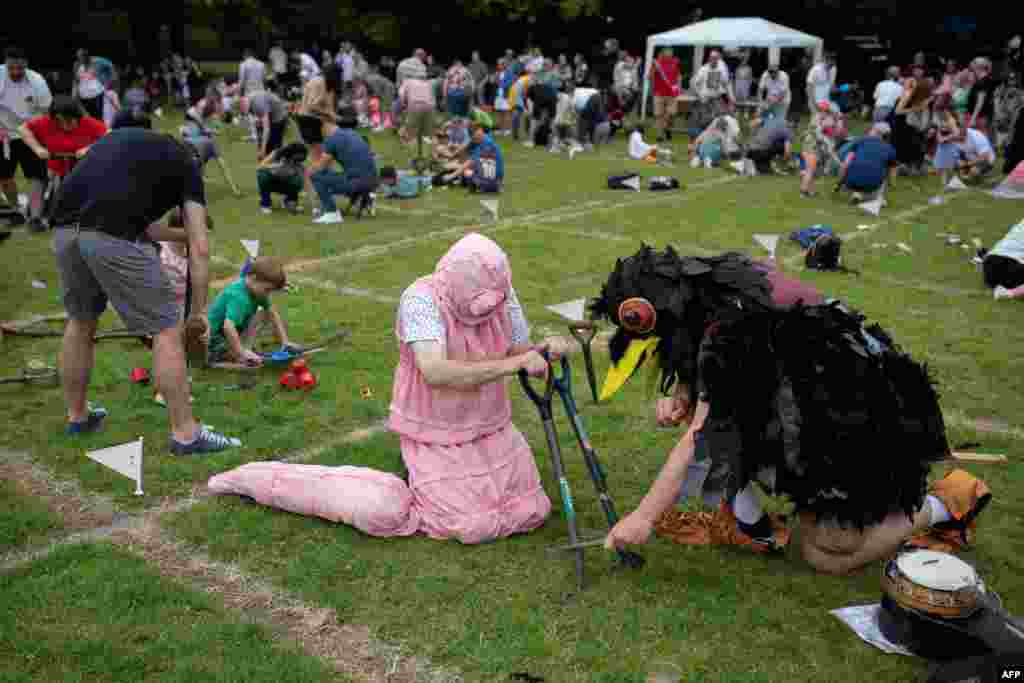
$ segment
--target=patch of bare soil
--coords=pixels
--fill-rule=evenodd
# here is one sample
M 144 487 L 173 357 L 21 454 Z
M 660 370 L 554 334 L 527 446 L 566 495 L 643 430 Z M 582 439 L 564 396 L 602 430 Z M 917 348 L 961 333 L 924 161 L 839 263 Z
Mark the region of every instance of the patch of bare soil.
M 46 470 L 33 462 L 27 454 L 4 451 L 0 451 L 0 479 L 12 481 L 20 493 L 44 502 L 51 511 L 62 520 L 67 530 L 81 530 L 110 525 L 114 519 L 116 511 L 114 505 L 106 498 L 84 494 L 75 482 L 56 479 Z
M 450 673 L 431 669 L 423 660 L 403 654 L 401 649 L 378 642 L 366 626 L 340 623 L 334 609 L 313 606 L 274 588 L 270 584 L 247 575 L 235 566 L 210 559 L 201 552 L 172 541 L 165 536 L 155 520 L 149 520 L 135 527 L 118 530 L 111 535 L 112 541 L 143 557 L 164 576 L 191 584 L 204 592 L 217 595 L 229 609 L 245 614 L 275 631 L 298 642 L 306 653 L 324 661 L 338 671 L 365 683 L 402 683 L 451 681 L 459 679 Z

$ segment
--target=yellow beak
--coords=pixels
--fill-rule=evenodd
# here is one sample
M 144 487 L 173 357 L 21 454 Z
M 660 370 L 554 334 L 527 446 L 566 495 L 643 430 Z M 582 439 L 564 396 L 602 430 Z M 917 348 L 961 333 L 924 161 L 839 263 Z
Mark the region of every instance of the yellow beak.
M 601 393 L 599 400 L 604 401 L 612 396 L 626 383 L 636 370 L 644 361 L 648 355 L 652 355 L 660 340 L 658 337 L 649 337 L 644 339 L 634 339 L 628 346 L 625 353 L 618 363 L 609 368 Z

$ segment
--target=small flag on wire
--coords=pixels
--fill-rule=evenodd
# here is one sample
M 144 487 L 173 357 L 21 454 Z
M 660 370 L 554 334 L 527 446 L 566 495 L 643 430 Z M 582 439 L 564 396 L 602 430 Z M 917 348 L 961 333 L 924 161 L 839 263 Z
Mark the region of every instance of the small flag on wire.
M 572 322 L 578 322 L 586 320 L 585 311 L 586 299 L 578 299 L 558 304 L 552 305 L 545 307 L 549 310 Z
M 143 439 L 140 435 L 138 440 L 124 444 L 86 453 L 87 457 L 135 481 L 136 485 L 135 496 L 143 496 L 142 482 L 143 478 Z
M 766 249 L 769 253 L 772 260 L 774 260 L 777 247 L 780 236 L 776 234 L 771 235 L 767 234 L 754 234 L 753 238 L 755 242 Z
M 867 202 L 860 203 L 859 208 L 875 216 L 879 216 L 882 208 L 882 199 L 878 198 Z
M 499 217 L 499 200 L 481 200 L 480 203 L 483 209 L 482 218 L 497 221 Z

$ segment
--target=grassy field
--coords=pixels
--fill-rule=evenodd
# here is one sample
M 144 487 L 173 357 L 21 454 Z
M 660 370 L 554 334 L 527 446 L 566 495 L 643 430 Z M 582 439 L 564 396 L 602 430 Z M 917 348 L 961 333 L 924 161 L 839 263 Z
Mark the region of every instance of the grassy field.
M 246 197 L 235 200 L 214 166 L 207 170 L 210 211 L 216 218 L 214 279 L 232 278 L 245 257 L 239 239 L 261 239 L 261 252 L 286 258 L 299 291 L 278 300 L 295 340 L 310 343 L 343 327 L 353 331 L 350 339 L 309 360 L 320 384 L 313 392 L 292 394 L 277 387 L 278 372 L 192 371 L 197 416 L 243 441 L 244 448 L 202 460 L 175 460 L 167 454 L 166 412 L 152 401 L 152 388 L 129 383 L 130 369 L 150 366 L 149 352 L 136 343 L 113 341 L 100 345 L 90 398 L 112 411 L 105 432 L 79 440 L 63 436 L 60 389 L 0 385 L 0 449 L 23 452 L 59 479 L 73 480 L 87 493 L 109 497 L 124 512 L 153 514 L 199 490 L 210 475 L 249 461 L 292 457 L 315 463 L 362 465 L 395 472 L 400 466 L 397 438 L 383 433 L 358 443 L 341 443 L 352 430 L 376 426 L 386 416 L 397 349 L 393 334 L 394 310 L 403 288 L 432 267 L 455 239 L 474 229 L 493 236 L 511 256 L 514 282 L 537 339 L 566 329 L 544 306 L 597 293 L 617 257 L 634 253 L 641 241 L 699 254 L 735 249 L 761 255 L 751 237 L 824 223 L 847 236 L 843 262 L 858 274 L 805 273 L 795 243 L 781 244 L 778 258 L 786 269 L 868 314 L 933 371 L 939 383 L 951 444 L 980 443 L 979 451 L 1008 453 L 1010 466 L 971 468 L 990 483 L 996 499 L 982 517 L 979 546 L 970 555 L 1013 612 L 1024 610 L 1023 505 L 1015 494 L 1024 482 L 1019 416 L 1024 408 L 1024 378 L 1013 350 L 1024 344 L 1018 303 L 991 300 L 965 250 L 944 244 L 943 232 L 991 245 L 1021 218 L 1019 206 L 975 190 L 954 195 L 944 206 L 929 206 L 938 178 L 895 178 L 887 207 L 877 219 L 831 196 L 826 182 L 818 199 L 801 199 L 795 177 L 738 178 L 725 171 L 659 167 L 626 160 L 624 140 L 571 161 L 501 139 L 509 177 L 497 223 L 482 223 L 478 199 L 460 190 L 437 189 L 415 200 L 381 202 L 377 217 L 335 226 L 313 226 L 309 216 L 260 215 L 255 185 L 256 151 L 231 127 L 220 144 Z M 879 599 L 878 566 L 846 579 L 817 576 L 802 564 L 794 547 L 786 558 L 759 558 L 728 549 L 683 548 L 658 540 L 641 550 L 648 562 L 643 572 L 613 571 L 610 558 L 598 549 L 588 554 L 589 590 L 570 599 L 572 561 L 547 555 L 544 548 L 565 542 L 565 524 L 557 513 L 535 534 L 475 548 L 417 538 L 376 540 L 349 528 L 269 510 L 234 499 L 214 498 L 158 517 L 166 531 L 200 552 L 336 612 L 340 623 L 365 625 L 374 636 L 473 681 L 497 681 L 521 670 L 550 681 L 643 681 L 654 668 L 674 669 L 688 681 L 903 681 L 924 679 L 923 661 L 880 654 L 860 641 L 827 611 Z M 605 406 L 590 401 L 580 358 L 574 360 L 577 399 L 594 443 L 605 462 L 620 511 L 634 508 L 679 434 L 654 428 L 653 399 L 637 381 Z M 14 591 L 7 618 L 21 623 L 37 617 L 40 595 L 54 595 L 96 639 L 118 640 L 129 626 L 97 617 L 122 603 L 89 575 L 78 584 L 47 583 L 59 570 L 23 570 L 0 577 L 3 594 Z M 6 268 L 0 279 L 0 319 L 61 311 L 49 238 L 21 232 L 0 248 Z M 18 486 L 0 485 L 0 548 L 32 546 L 61 522 Z M 78 664 L 96 680 L 115 680 L 132 652 L 106 659 L 76 648 L 42 663 L 15 657 L 8 680 L 77 680 L 60 667 Z M 146 437 L 146 497 L 134 498 L 132 483 L 85 458 L 82 452 L 139 437 Z M 556 416 L 582 525 L 595 533 L 603 528 L 597 502 L 565 419 Z M 550 497 L 558 501 L 537 411 L 512 385 L 515 422 L 531 442 Z M 13 374 L 33 358 L 55 364 L 59 339 L 6 338 L 0 374 Z M 679 177 L 685 188 L 672 194 L 605 190 L 608 174 L 630 171 Z M 163 636 L 169 681 L 189 667 L 194 634 L 176 627 Z M 81 548 L 51 557 L 45 566 L 110 566 L 104 550 Z M 155 603 L 141 564 L 130 564 L 140 610 L 176 609 L 178 597 Z M 403 168 L 410 156 L 389 133 L 370 137 L 384 161 Z M 57 643 L 70 626 L 55 634 L 0 632 L 6 648 L 25 638 Z M 245 675 L 249 681 L 291 680 L 268 665 Z M 684 140 L 676 140 L 677 159 L 685 156 Z M 120 327 L 110 312 L 102 327 Z

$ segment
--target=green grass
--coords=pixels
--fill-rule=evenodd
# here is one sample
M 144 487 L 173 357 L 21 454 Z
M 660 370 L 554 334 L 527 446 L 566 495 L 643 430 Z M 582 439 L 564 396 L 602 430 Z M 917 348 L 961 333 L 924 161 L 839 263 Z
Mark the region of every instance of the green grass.
M 572 581 L 572 560 L 547 557 L 544 547 L 565 543 L 565 524 L 556 512 L 537 533 L 475 548 L 423 539 L 372 539 L 348 528 L 225 499 L 213 499 L 171 519 L 169 527 L 219 559 L 234 561 L 315 603 L 336 608 L 344 621 L 367 624 L 386 640 L 407 642 L 414 652 L 465 672 L 468 680 L 495 681 L 524 670 L 552 681 L 641 681 L 657 661 L 675 665 L 688 681 L 913 680 L 924 676 L 922 661 L 878 654 L 826 613 L 829 609 L 878 600 L 878 566 L 846 580 L 814 575 L 792 551 L 787 559 L 763 559 L 728 550 L 683 548 L 659 541 L 641 550 L 649 562 L 643 573 L 610 572 L 610 559 L 598 549 L 587 553 L 591 588 L 572 602 L 562 600 Z M 829 195 L 830 182 L 819 184 L 820 198 L 802 200 L 794 178 L 731 179 L 725 171 L 667 169 L 627 160 L 623 141 L 571 162 L 502 139 L 509 177 L 499 224 L 483 226 L 510 254 L 514 282 L 535 334 L 566 331 L 563 323 L 543 306 L 597 293 L 617 257 L 634 253 L 640 242 L 709 251 L 736 249 L 759 254 L 750 236 L 826 223 L 844 235 L 867 223 L 880 227 L 845 244 L 844 263 L 860 275 L 807 273 L 798 264 L 786 269 L 880 321 L 907 351 L 928 363 L 938 380 L 952 445 L 979 441 L 982 451 L 1008 453 L 1009 466 L 971 469 L 987 480 L 996 498 L 984 515 L 974 560 L 1013 612 L 1024 609 L 1022 505 L 1015 494 L 1024 482 L 1020 439 L 975 430 L 973 419 L 1017 425 L 1024 410 L 1024 386 L 1013 351 L 1024 342 L 1015 302 L 994 302 L 962 249 L 946 246 L 937 233 L 951 232 L 992 245 L 1019 217 L 1019 205 L 974 191 L 900 221 L 893 218 L 926 203 L 939 187 L 937 178 L 895 178 L 883 216 L 874 218 Z M 185 494 L 194 483 L 243 462 L 275 458 L 374 423 L 386 414 L 397 350 L 393 334 L 395 304 L 326 290 L 302 281 L 299 293 L 280 300 L 294 338 L 309 342 L 341 325 L 353 329 L 353 339 L 309 361 L 321 384 L 310 394 L 291 395 L 276 387 L 277 372 L 263 370 L 259 387 L 243 392 L 225 388 L 239 382 L 235 373 L 194 372 L 197 414 L 206 422 L 244 439 L 245 449 L 200 461 L 174 461 L 165 454 L 166 414 L 149 401 L 151 390 L 128 384 L 129 369 L 150 363 L 147 351 L 130 343 L 101 346 L 91 395 L 114 413 L 106 433 L 71 443 L 59 434 L 63 404 L 58 389 L 0 387 L 6 413 L 0 444 L 16 445 L 59 473 L 131 507 Z M 254 150 L 233 127 L 222 147 L 247 197 L 235 200 L 213 166 L 207 171 L 211 211 L 217 218 L 214 253 L 234 265 L 245 258 L 238 239 L 261 239 L 262 251 L 294 262 L 328 258 L 302 271 L 300 276 L 337 287 L 366 290 L 391 303 L 467 229 L 480 221 L 478 198 L 457 190 L 435 190 L 415 200 L 382 202 L 377 218 L 316 227 L 307 216 L 257 213 Z M 577 397 L 593 442 L 604 459 L 619 510 L 634 509 L 679 435 L 654 429 L 653 400 L 636 380 L 608 405 L 592 406 L 579 359 L 574 362 Z M 46 239 L 20 234 L 0 248 L 13 255 L 0 282 L 0 318 L 60 310 L 52 259 Z M 131 483 L 83 458 L 81 451 L 137 437 L 147 437 L 146 499 L 134 501 Z M 596 531 L 604 526 L 586 471 L 559 409 L 561 442 L 583 527 Z M 314 462 L 398 469 L 397 438 L 383 435 L 361 444 L 329 449 Z M 528 437 L 557 511 L 545 439 L 535 410 L 512 384 L 515 423 Z M 686 188 L 678 193 L 606 191 L 606 176 L 628 170 L 677 176 Z M 7 340 L 0 371 L 10 373 L 34 357 L 54 362 L 57 341 Z M 385 163 L 405 166 L 409 156 L 388 133 L 371 136 Z M 784 243 L 778 255 L 783 262 L 799 254 L 793 243 Z M 232 276 L 233 268 L 219 263 L 216 277 Z M 32 278 L 51 284 L 45 292 L 31 288 Z M 370 401 L 358 396 L 364 384 L 374 391 Z M 676 140 L 677 159 L 685 157 L 684 141 Z M 910 256 L 894 248 L 897 241 L 911 246 Z
M 0 599 L 5 606 L 0 621 L 0 680 L 11 683 L 46 681 L 50 683 L 148 681 L 165 683 L 211 681 L 259 681 L 281 683 L 340 679 L 316 660 L 301 653 L 295 645 L 281 641 L 263 627 L 227 613 L 217 599 L 178 585 L 161 577 L 142 560 L 105 544 L 68 547 L 15 572 L 0 575 Z
M 0 479 L 0 554 L 18 546 L 26 545 L 62 528 L 62 522 L 44 503 L 19 491 L 17 484 L 8 480 Z

